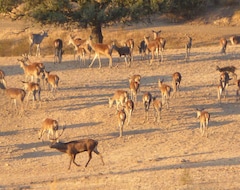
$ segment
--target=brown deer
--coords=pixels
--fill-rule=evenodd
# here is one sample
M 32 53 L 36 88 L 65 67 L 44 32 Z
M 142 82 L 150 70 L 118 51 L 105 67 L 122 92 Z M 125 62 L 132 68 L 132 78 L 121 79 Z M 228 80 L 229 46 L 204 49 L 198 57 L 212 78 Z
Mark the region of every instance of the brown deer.
M 119 90 L 115 91 L 115 92 L 112 98 L 109 98 L 109 107 L 111 108 L 115 100 L 117 106 L 117 110 L 119 110 L 119 106 L 121 103 L 121 106 L 124 106 L 124 104 L 127 100 L 128 99 L 128 95 L 127 91 L 121 90 Z
M 58 139 L 60 135 L 58 133 L 59 125 L 57 120 L 49 118 L 47 118 L 43 121 L 40 131 L 39 129 L 38 138 L 43 140 L 43 134 L 47 132 L 48 134 L 48 140 L 51 140 Z M 55 139 L 50 138 L 50 134 L 51 136 Z
M 61 39 L 58 39 L 54 40 L 54 51 L 55 49 L 54 53 L 55 51 L 54 56 L 54 64 L 57 63 L 61 63 L 62 61 L 62 56 L 64 52 L 63 49 L 63 43 Z
M 155 95 L 152 99 L 152 102 L 154 110 L 154 122 L 155 122 L 159 123 L 161 118 L 162 103 Z
M 84 139 L 80 140 L 77 140 L 64 143 L 62 142 L 55 142 L 49 146 L 52 148 L 56 149 L 61 152 L 66 153 L 70 156 L 70 161 L 69 165 L 68 170 L 71 168 L 71 164 L 72 162 L 77 166 L 81 166 L 75 162 L 76 155 L 79 153 L 81 153 L 87 151 L 89 156 L 89 158 L 86 164 L 85 163 L 85 167 L 87 167 L 89 163 L 92 158 L 92 152 L 93 152 L 100 156 L 103 166 L 104 164 L 103 157 L 97 149 L 98 143 L 98 141 L 91 139 Z
M 2 84 L 4 89 L 5 87 L 6 89 L 6 85 L 5 74 L 3 70 L 0 70 L 0 81 Z
M 58 75 L 54 74 L 50 74 L 50 70 L 48 73 L 48 71 L 44 71 L 45 77 L 45 79 L 48 85 L 48 87 L 49 89 L 51 85 L 51 92 L 53 93 L 53 97 L 55 95 L 58 87 L 59 79 Z
M 142 100 L 144 107 L 145 110 L 144 115 L 145 116 L 144 119 L 144 123 L 149 120 L 149 119 L 148 115 L 149 117 L 148 111 L 149 113 L 150 105 L 152 100 L 152 96 L 150 92 L 147 92 L 143 94 Z
M 185 60 L 188 61 L 190 56 L 190 53 L 192 45 L 192 38 L 190 36 L 186 35 L 187 39 L 187 42 L 185 44 L 186 55 L 185 56 Z
M 30 94 L 32 94 L 33 100 L 33 106 L 34 106 L 36 99 L 36 93 L 38 96 L 38 100 L 40 103 L 40 107 L 41 105 L 41 98 L 40 96 L 41 92 L 41 88 L 39 84 L 37 83 L 32 82 L 28 82 L 22 81 L 22 82 L 24 86 L 24 91 L 25 89 L 28 93 L 27 98 L 27 104 L 25 105 L 28 105 L 29 99 Z
M 123 128 L 126 118 L 126 114 L 124 110 L 118 110 L 117 115 L 118 120 L 119 132 L 119 137 L 122 137 L 123 133 Z
M 160 80 L 159 78 L 158 84 L 162 97 L 162 103 L 165 104 L 166 104 L 168 110 L 169 106 L 169 102 L 170 94 L 172 90 L 172 88 L 168 85 L 163 83 L 164 79 Z
M 182 78 L 181 74 L 179 72 L 175 72 L 174 74 L 173 72 L 172 79 L 172 83 L 173 93 L 172 97 L 174 97 L 174 94 L 175 96 L 177 92 L 179 92 L 181 80 Z
M 234 45 L 239 44 L 240 42 L 240 36 L 231 36 L 230 39 L 231 44 Z
M 199 110 L 198 108 L 197 111 L 197 118 L 200 119 L 200 131 L 202 136 L 204 136 L 205 131 L 207 133 L 208 126 L 210 118 L 210 114 L 206 111 L 204 111 L 204 109 Z
M 157 60 L 159 55 L 159 42 L 156 40 L 154 40 L 150 41 L 149 38 L 151 37 L 147 36 L 148 37 L 144 36 L 144 40 L 147 47 L 148 53 L 148 58 L 150 65 L 152 65 L 152 61 L 153 63 L 155 57 L 154 55 L 156 52 L 157 56 Z M 149 53 L 150 51 L 152 55 L 151 56 L 151 62 L 149 58 L 149 57 Z M 158 64 L 159 64 L 159 60 L 158 59 Z
M 226 54 L 227 43 L 228 43 L 226 38 L 221 38 L 220 40 L 221 52 L 222 54 Z
M 127 114 L 128 119 L 126 120 L 128 120 L 127 125 L 129 125 L 133 110 L 134 110 L 134 102 L 130 99 L 128 99 L 125 103 L 124 107 L 123 105 L 125 111 Z

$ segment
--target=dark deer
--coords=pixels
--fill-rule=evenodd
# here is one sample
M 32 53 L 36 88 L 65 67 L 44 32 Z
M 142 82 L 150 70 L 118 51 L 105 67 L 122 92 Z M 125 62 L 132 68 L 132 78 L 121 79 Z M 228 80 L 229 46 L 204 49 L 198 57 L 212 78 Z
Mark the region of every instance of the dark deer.
M 64 143 L 60 142 L 56 142 L 50 145 L 50 148 L 54 148 L 61 152 L 66 153 L 70 156 L 70 163 L 68 169 L 70 169 L 72 161 L 76 166 L 81 166 L 75 162 L 75 158 L 77 154 L 82 152 L 87 151 L 89 156 L 89 158 L 85 166 L 86 168 L 92 158 L 92 152 L 93 152 L 100 156 L 101 160 L 104 166 L 103 156 L 102 158 L 102 156 L 98 151 L 97 149 L 98 141 L 91 139 L 82 139 L 84 140 L 80 140 L 72 141 Z
M 54 42 L 54 47 L 55 51 L 54 58 L 54 64 L 57 63 L 61 63 L 62 59 L 62 56 L 64 52 L 62 49 L 63 47 L 63 43 L 61 39 L 56 39 Z
M 41 43 L 45 37 L 48 37 L 48 33 L 47 31 L 43 31 L 39 34 L 31 34 L 29 37 L 30 43 L 29 54 L 31 55 L 32 46 L 35 44 L 37 45 L 36 56 L 38 56 L 39 55 L 40 57 L 40 45 Z

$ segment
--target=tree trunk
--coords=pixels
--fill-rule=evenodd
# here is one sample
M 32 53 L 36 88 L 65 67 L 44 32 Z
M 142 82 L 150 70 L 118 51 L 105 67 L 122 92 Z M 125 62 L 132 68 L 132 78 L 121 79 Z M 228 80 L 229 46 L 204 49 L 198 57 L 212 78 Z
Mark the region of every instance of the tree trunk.
M 103 38 L 101 24 L 98 24 L 92 27 L 91 37 L 92 36 L 94 41 L 97 43 L 102 43 L 103 42 Z

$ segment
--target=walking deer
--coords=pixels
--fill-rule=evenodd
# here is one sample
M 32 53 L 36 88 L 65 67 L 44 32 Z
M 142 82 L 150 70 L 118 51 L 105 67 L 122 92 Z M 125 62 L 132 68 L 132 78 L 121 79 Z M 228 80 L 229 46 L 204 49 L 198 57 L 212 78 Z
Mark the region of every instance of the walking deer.
M 125 102 L 124 106 L 123 106 L 128 118 L 127 119 L 127 125 L 129 125 L 131 119 L 132 113 L 134 109 L 134 102 L 130 99 L 129 99 Z
M 147 93 L 144 93 L 142 97 L 142 101 L 144 106 L 145 111 L 144 114 L 144 123 L 149 120 L 149 115 L 148 111 L 149 113 L 150 105 L 152 100 L 152 96 L 150 92 L 145 92 Z
M 130 49 L 130 54 L 131 62 L 133 62 L 133 58 L 134 44 L 134 40 L 132 39 L 127 39 L 129 40 L 125 40 L 127 41 L 123 44 Z
M 172 97 L 174 97 L 174 94 L 175 96 L 177 92 L 179 92 L 181 80 L 182 78 L 181 74 L 179 72 L 175 72 L 174 74 L 173 72 L 172 79 L 172 83 L 173 93 Z
M 72 161 L 77 167 L 81 166 L 75 162 L 76 155 L 79 153 L 81 153 L 87 151 L 88 153 L 89 158 L 86 164 L 85 163 L 85 167 L 87 167 L 89 163 L 92 158 L 92 152 L 93 152 L 100 156 L 103 166 L 104 164 L 103 158 L 101 154 L 97 149 L 98 143 L 98 141 L 91 139 L 83 139 L 81 140 L 77 140 L 64 143 L 62 142 L 55 142 L 49 146 L 51 147 L 49 148 L 53 148 L 61 152 L 66 153 L 70 156 L 70 161 L 69 165 L 68 170 L 70 170 Z
M 129 86 L 130 90 L 130 94 L 131 100 L 133 100 L 134 103 L 137 104 L 137 94 L 139 87 L 140 84 L 137 82 L 133 80 L 133 81 L 130 82 L 130 88 Z
M 48 31 L 44 31 L 44 30 L 40 33 L 36 34 L 32 34 L 29 36 L 30 44 L 29 51 L 29 55 L 31 55 L 32 47 L 35 43 L 37 47 L 36 53 L 36 56 L 40 56 L 40 45 L 45 37 L 48 37 Z
M 117 115 L 118 121 L 119 133 L 119 137 L 122 137 L 123 133 L 123 128 L 126 118 L 126 114 L 124 110 L 118 110 Z
M 117 106 L 117 110 L 119 110 L 119 106 L 121 103 L 121 106 L 124 106 L 124 104 L 127 100 L 128 99 L 128 95 L 127 91 L 121 90 L 119 90 L 115 91 L 115 92 L 112 98 L 109 98 L 109 107 L 111 108 L 115 100 Z
M 129 78 L 129 83 L 130 85 L 132 81 L 134 81 L 138 83 L 138 91 L 140 91 L 140 87 L 141 75 L 137 74 L 133 75 Z
M 162 97 L 162 103 L 165 104 L 166 104 L 168 110 L 169 106 L 169 102 L 170 94 L 172 90 L 172 89 L 169 85 L 165 84 L 163 84 L 164 79 L 160 80 L 159 78 L 158 84 Z
M 226 38 L 222 38 L 220 39 L 221 53 L 226 54 L 227 43 L 228 43 Z
M 58 121 L 50 118 L 46 118 L 43 122 L 40 131 L 39 129 L 38 137 L 39 141 L 41 138 L 43 142 L 43 137 L 44 133 L 48 132 L 48 140 L 51 140 L 50 135 L 53 137 L 51 138 L 58 139 L 59 135 L 58 132 L 59 126 Z
M 203 137 L 205 132 L 207 133 L 208 126 L 210 118 L 210 114 L 206 111 L 204 111 L 204 109 L 199 110 L 198 108 L 197 111 L 197 118 L 200 119 L 200 132 Z
M 102 63 L 101 65 L 100 55 L 104 55 L 109 58 L 109 66 L 111 69 L 112 65 L 112 53 L 113 47 L 112 45 L 97 43 L 93 43 L 92 41 L 93 39 L 91 35 L 88 40 L 87 39 L 86 44 L 89 44 L 92 49 L 94 50 L 95 54 L 95 55 L 90 65 L 89 66 L 89 67 L 93 67 L 92 66 L 96 58 L 98 58 L 99 64 L 99 68 L 101 68 Z
M 144 40 L 143 39 L 140 43 L 139 47 L 138 45 L 139 53 L 142 61 L 143 60 L 144 60 L 146 56 L 147 45 L 146 44 Z
M 220 84 L 218 86 L 218 101 L 221 102 L 221 98 L 222 92 L 225 92 L 224 97 L 225 98 L 226 98 L 228 85 L 229 85 L 229 80 L 231 80 L 231 78 L 230 78 L 228 73 L 226 72 L 221 72 L 220 77 Z
M 113 47 L 113 49 L 118 52 L 120 59 L 122 55 L 124 56 L 125 64 L 126 68 L 127 66 L 130 67 L 131 65 L 132 60 L 131 50 L 128 46 L 118 47 L 115 42 L 114 40 L 112 43 Z
M 59 76 L 55 74 L 50 74 L 50 70 L 48 73 L 48 71 L 44 71 L 45 77 L 45 79 L 48 85 L 48 88 L 49 90 L 51 85 L 51 91 L 53 95 L 55 95 L 58 87 L 59 80 Z
M 54 41 L 54 64 L 57 63 L 61 63 L 62 61 L 62 56 L 64 52 L 63 49 L 63 43 L 61 39 L 57 39 L 55 40 Z

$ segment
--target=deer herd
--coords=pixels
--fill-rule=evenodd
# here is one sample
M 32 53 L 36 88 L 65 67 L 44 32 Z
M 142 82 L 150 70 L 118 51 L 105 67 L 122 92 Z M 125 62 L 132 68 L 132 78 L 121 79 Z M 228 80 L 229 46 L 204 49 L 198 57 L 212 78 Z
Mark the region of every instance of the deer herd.
M 29 55 L 23 54 L 21 58 L 17 60 L 24 74 L 23 88 L 11 88 L 7 87 L 7 83 L 5 77 L 5 72 L 0 69 L 0 87 L 4 90 L 7 97 L 13 101 L 16 110 L 19 112 L 17 103 L 21 105 L 21 112 L 24 112 L 24 99 L 27 94 L 27 106 L 31 95 L 34 109 L 35 103 L 37 100 L 41 108 L 41 91 L 47 86 L 55 98 L 60 78 L 58 75 L 52 73 L 46 69 L 43 63 L 39 62 L 30 62 L 29 57 L 32 51 L 32 47 L 35 43 L 37 47 L 36 57 L 40 55 L 40 45 L 44 38 L 49 36 L 46 30 L 41 33 L 29 35 L 30 40 Z M 114 49 L 119 55 L 119 59 L 124 55 L 126 67 L 130 67 L 133 61 L 134 39 L 125 40 L 124 46 L 119 47 L 115 41 L 109 44 L 94 43 L 91 36 L 85 40 L 70 35 L 68 44 L 74 45 L 74 59 L 76 58 L 85 64 L 85 57 L 88 53 L 90 61 L 91 52 L 94 52 L 94 57 L 89 65 L 90 68 L 98 57 L 99 69 L 102 65 L 100 55 L 106 56 L 109 60 L 109 67 L 113 67 L 112 53 Z M 58 133 L 59 127 L 58 121 L 47 117 L 43 122 L 39 132 L 39 139 L 43 139 L 43 134 L 48 132 L 48 139 L 51 143 L 50 147 L 66 153 L 70 156 L 70 163 L 68 169 L 70 169 L 72 161 L 77 166 L 81 166 L 74 161 L 77 154 L 86 151 L 88 152 L 89 158 L 85 166 L 86 168 L 92 157 L 92 151 L 100 156 L 102 162 L 104 166 L 102 155 L 97 150 L 98 141 L 91 139 L 85 139 L 63 143 L 59 142 L 59 138 L 62 134 L 65 128 L 64 127 L 61 134 Z M 163 108 L 169 109 L 169 100 L 179 96 L 180 86 L 182 80 L 182 76 L 180 72 L 174 72 L 171 77 L 172 79 L 171 86 L 164 82 L 164 78 L 159 78 L 158 83 L 161 100 L 157 94 L 153 96 L 151 92 L 146 92 L 142 93 L 142 101 L 144 112 L 144 123 L 149 122 L 149 111 L 152 104 L 154 123 L 161 123 L 161 112 Z M 123 137 L 123 129 L 126 121 L 129 126 L 132 114 L 138 104 L 138 95 L 140 91 L 140 87 L 142 76 L 137 73 L 128 79 L 129 85 L 129 91 L 120 89 L 115 91 L 112 97 L 109 97 L 109 107 L 111 108 L 115 101 L 116 105 L 117 121 L 119 129 L 119 137 Z M 145 36 L 138 47 L 141 59 L 147 58 L 150 65 L 152 65 L 156 55 L 158 60 L 158 64 L 164 60 L 163 54 L 167 40 L 159 36 L 162 30 L 156 31 L 153 30 L 153 39 L 150 39 L 150 36 Z M 227 93 L 227 89 L 229 85 L 229 81 L 233 79 L 236 86 L 236 100 L 239 101 L 240 79 L 237 79 L 236 66 L 228 66 L 220 68 L 218 65 L 216 69 L 220 73 L 218 82 L 216 86 L 217 92 L 217 101 L 221 103 L 223 92 L 226 99 Z M 201 135 L 207 134 L 207 130 L 211 114 L 203 109 L 196 108 L 197 117 L 200 121 L 200 131 Z M 54 63 L 61 63 L 63 52 L 63 41 L 57 38 L 54 42 Z M 185 59 L 189 61 L 190 52 L 192 45 L 192 38 L 186 34 L 187 39 L 185 45 L 186 52 Z M 227 41 L 225 38 L 220 38 L 221 53 L 226 53 Z M 236 44 L 240 43 L 240 37 L 235 36 L 230 38 L 231 44 Z

